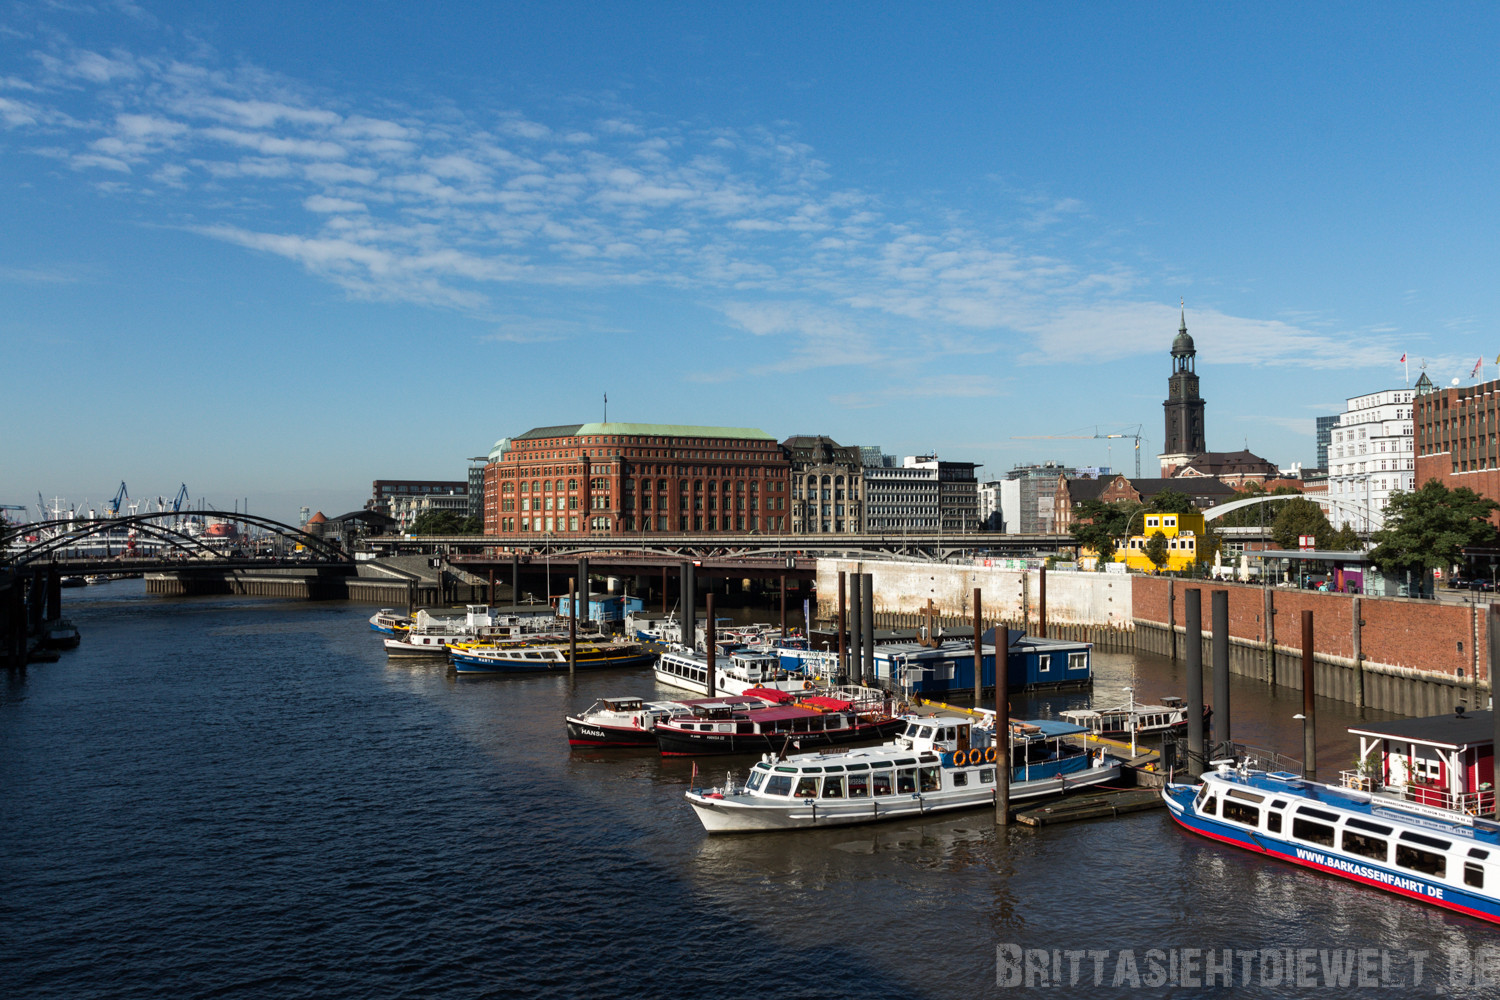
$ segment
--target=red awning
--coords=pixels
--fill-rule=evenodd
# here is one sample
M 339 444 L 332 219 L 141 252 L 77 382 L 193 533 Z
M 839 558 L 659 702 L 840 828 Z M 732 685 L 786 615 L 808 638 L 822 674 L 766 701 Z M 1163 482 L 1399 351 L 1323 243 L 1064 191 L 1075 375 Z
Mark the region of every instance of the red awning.
M 824 696 L 811 696 L 801 699 L 800 703 L 806 706 L 815 708 L 825 711 L 845 711 L 852 707 L 852 702 Z
M 773 704 L 788 704 L 794 700 L 794 696 L 789 692 L 778 690 L 755 687 L 742 692 L 745 696 L 756 697 Z

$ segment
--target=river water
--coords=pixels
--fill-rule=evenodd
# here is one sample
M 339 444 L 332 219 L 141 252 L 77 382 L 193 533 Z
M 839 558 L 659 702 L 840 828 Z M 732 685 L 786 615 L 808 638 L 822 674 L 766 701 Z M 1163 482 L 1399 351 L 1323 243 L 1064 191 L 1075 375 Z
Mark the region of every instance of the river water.
M 647 673 L 582 674 L 574 692 L 564 676 L 459 680 L 442 665 L 388 663 L 363 605 L 226 598 L 169 600 L 145 596 L 138 580 L 64 594 L 84 644 L 55 662 L 0 676 L 0 976 L 6 995 L 25 998 L 146 997 L 754 997 L 1195 996 L 1225 993 L 1223 971 L 1205 988 L 1203 950 L 1229 962 L 1235 993 L 1248 997 L 1497 996 L 1500 986 L 1477 984 L 1465 961 L 1500 943 L 1493 926 L 1223 847 L 1178 831 L 1163 810 L 1040 830 L 1016 826 L 999 837 L 989 812 L 825 831 L 708 838 L 682 799 L 693 764 L 644 752 L 570 752 L 562 716 L 604 695 L 657 694 Z M 1235 738 L 1301 753 L 1300 694 L 1235 682 Z M 1184 692 L 1179 668 L 1158 656 L 1097 655 L 1099 701 Z M 1326 777 L 1354 757 L 1348 706 L 1320 702 L 1319 757 Z M 1087 697 L 1019 703 L 1017 715 L 1049 712 Z M 716 779 L 744 759 L 701 764 Z

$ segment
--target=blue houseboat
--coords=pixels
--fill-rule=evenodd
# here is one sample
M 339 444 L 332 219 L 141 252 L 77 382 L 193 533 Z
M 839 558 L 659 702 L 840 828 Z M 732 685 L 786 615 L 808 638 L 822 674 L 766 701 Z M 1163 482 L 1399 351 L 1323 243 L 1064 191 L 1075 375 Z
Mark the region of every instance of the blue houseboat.
M 934 647 L 913 643 L 893 643 L 875 646 L 876 681 L 890 688 L 930 697 L 952 691 L 973 691 L 974 648 L 972 642 L 949 640 Z M 1041 691 L 1082 689 L 1092 684 L 1091 643 L 1032 637 L 1017 629 L 1005 630 L 1007 641 L 1007 678 L 1010 691 Z M 982 688 L 994 688 L 996 630 L 991 629 L 982 635 Z

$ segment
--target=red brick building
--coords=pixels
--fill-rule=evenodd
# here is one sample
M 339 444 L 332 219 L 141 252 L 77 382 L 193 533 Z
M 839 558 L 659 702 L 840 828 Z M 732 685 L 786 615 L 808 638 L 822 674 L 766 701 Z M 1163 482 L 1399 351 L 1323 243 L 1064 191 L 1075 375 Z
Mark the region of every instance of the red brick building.
M 789 478 L 791 463 L 774 438 L 755 429 L 621 423 L 593 423 L 535 428 L 500 444 L 484 471 L 485 533 L 503 538 L 537 540 L 547 537 L 587 537 L 691 533 L 735 535 L 787 533 L 790 529 Z
M 1417 394 L 1413 402 L 1413 426 L 1415 457 L 1415 484 L 1417 488 L 1434 478 L 1450 488 L 1466 487 L 1483 496 L 1500 500 L 1500 410 L 1500 379 L 1476 385 L 1434 389 L 1425 372 L 1416 387 Z

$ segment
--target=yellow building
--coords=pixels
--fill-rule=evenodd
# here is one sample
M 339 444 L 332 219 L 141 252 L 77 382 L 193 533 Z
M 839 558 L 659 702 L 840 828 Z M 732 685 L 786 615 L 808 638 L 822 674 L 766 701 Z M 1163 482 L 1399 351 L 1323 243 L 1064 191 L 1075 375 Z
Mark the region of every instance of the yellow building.
M 1131 536 L 1115 554 L 1114 561 L 1126 563 L 1129 569 L 1150 573 L 1158 569 L 1145 554 L 1148 539 L 1159 532 L 1167 538 L 1167 561 L 1159 568 L 1163 572 L 1186 570 L 1195 565 L 1199 557 L 1199 542 L 1205 532 L 1205 519 L 1201 513 L 1194 512 L 1185 514 L 1161 513 L 1147 513 L 1143 515 L 1144 525 L 1143 534 Z

